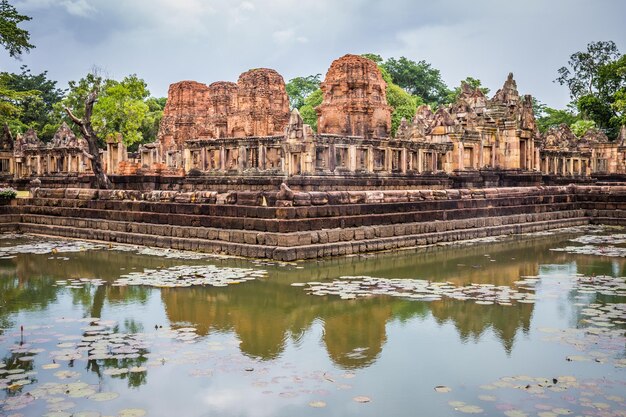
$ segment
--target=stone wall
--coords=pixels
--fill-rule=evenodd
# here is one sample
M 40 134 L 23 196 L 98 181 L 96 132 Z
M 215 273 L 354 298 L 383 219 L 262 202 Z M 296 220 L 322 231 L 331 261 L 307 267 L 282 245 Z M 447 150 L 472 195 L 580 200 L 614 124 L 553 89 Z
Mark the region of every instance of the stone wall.
M 626 186 L 553 186 L 549 187 L 531 187 L 474 189 L 340 192 L 290 192 L 284 189 L 275 194 L 245 192 L 231 193 L 144 193 L 128 191 L 103 191 L 79 189 L 38 190 L 32 199 L 20 199 L 17 207 L 0 206 L 0 229 L 90 239 L 281 260 L 307 259 L 393 249 L 507 234 L 541 231 L 560 227 L 593 223 L 626 224 Z M 277 203 L 286 200 L 293 202 L 289 207 Z

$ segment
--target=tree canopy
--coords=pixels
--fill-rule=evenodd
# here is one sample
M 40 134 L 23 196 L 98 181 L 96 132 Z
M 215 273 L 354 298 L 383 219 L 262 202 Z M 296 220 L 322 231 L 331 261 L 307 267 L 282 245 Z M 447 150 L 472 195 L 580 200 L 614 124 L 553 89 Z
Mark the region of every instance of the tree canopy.
M 290 80 L 286 85 L 286 90 L 289 97 L 290 105 L 291 109 L 298 109 L 305 105 L 305 99 L 320 87 L 321 79 L 321 74 L 314 75 L 310 75 L 305 77 L 297 77 Z
M 20 23 L 32 20 L 29 16 L 19 14 L 15 8 L 9 4 L 8 0 L 0 0 L 0 45 L 7 50 L 10 56 L 14 58 L 18 58 L 24 53 L 35 47 L 30 41 L 30 35 L 28 31 L 19 27 Z
M 449 93 L 449 90 L 443 81 L 439 70 L 434 68 L 430 64 L 423 60 L 416 62 L 403 57 L 398 58 L 400 59 L 390 58 L 379 65 L 387 70 L 393 82 L 410 94 L 419 97 L 425 102 L 434 105 L 444 104 Z
M 21 66 L 21 74 L 1 73 L 3 87 L 18 94 L 19 100 L 11 100 L 16 108 L 8 123 L 12 129 L 23 132 L 29 128 L 32 128 L 39 132 L 39 136 L 42 140 L 46 141 L 51 139 L 59 125 L 58 113 L 54 111 L 55 104 L 61 101 L 64 95 L 64 90 L 57 88 L 57 82 L 49 79 L 46 71 L 39 74 L 34 74 L 25 66 Z
M 626 94 L 626 56 L 620 53 L 615 43 L 610 40 L 588 43 L 586 51 L 580 51 L 571 55 L 567 66 L 562 67 L 558 71 L 559 76 L 556 81 L 568 87 L 574 104 L 579 112 L 579 117 L 585 120 L 593 121 L 597 127 L 605 131 L 609 138 L 615 138 L 618 134 L 620 126 L 626 124 L 626 107 L 624 101 Z
M 94 105 L 92 119 L 93 127 L 98 137 L 103 138 L 113 135 L 121 135 L 125 144 L 132 145 L 151 141 L 155 139 L 165 102 L 165 99 L 159 99 L 151 97 L 145 81 L 134 74 L 130 75 L 119 81 L 104 77 L 96 72 L 92 72 L 78 81 L 70 81 L 70 90 L 60 106 L 69 108 L 77 118 L 82 118 L 84 114 L 84 104 L 85 100 L 91 92 L 97 92 L 97 100 Z

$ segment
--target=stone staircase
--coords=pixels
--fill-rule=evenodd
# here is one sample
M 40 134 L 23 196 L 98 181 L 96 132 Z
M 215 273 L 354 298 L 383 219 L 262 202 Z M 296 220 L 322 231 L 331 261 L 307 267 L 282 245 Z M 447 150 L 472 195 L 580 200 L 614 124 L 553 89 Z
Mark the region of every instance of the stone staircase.
M 0 230 L 85 239 L 288 261 L 387 250 L 500 235 L 533 232 L 556 228 L 594 223 L 622 224 L 626 218 L 626 187 L 539 187 L 472 190 L 421 190 L 412 202 L 406 192 L 372 192 L 364 197 L 353 196 L 362 203 L 340 203 L 333 197 L 320 200 L 319 195 L 305 196 L 297 192 L 293 201 L 309 201 L 309 205 L 278 207 L 240 204 L 259 201 L 248 193 L 215 199 L 213 203 L 189 203 L 118 199 L 93 199 L 93 193 L 56 190 L 54 195 L 39 192 L 36 197 L 18 200 L 18 206 L 0 208 Z M 119 198 L 129 197 L 120 193 Z

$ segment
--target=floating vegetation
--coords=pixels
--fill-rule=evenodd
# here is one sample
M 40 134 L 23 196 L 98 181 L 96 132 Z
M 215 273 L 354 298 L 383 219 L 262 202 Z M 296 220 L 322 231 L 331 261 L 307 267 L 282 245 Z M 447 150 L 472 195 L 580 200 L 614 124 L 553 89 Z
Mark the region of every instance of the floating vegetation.
M 344 276 L 329 282 L 308 282 L 305 290 L 313 295 L 322 296 L 333 295 L 345 300 L 376 296 L 387 296 L 426 301 L 433 301 L 440 300 L 444 297 L 459 300 L 471 300 L 478 304 L 489 305 L 496 303 L 503 305 L 510 305 L 514 303 L 532 303 L 536 300 L 534 293 L 515 290 L 508 286 L 497 286 L 490 284 L 474 284 L 460 287 L 448 282 L 434 282 L 417 279 L 392 279 L 363 276 Z M 528 281 L 520 281 L 520 287 L 527 285 Z
M 141 272 L 134 272 L 124 275 L 115 281 L 113 285 L 117 286 L 140 285 L 169 288 L 174 287 L 207 286 L 222 287 L 234 284 L 238 284 L 266 276 L 266 271 L 247 268 L 238 268 L 220 267 L 213 265 L 203 265 L 199 266 L 175 266 L 170 268 L 160 269 L 148 269 Z
M 573 254 L 592 255 L 612 257 L 626 257 L 626 248 L 619 247 L 608 245 L 610 246 L 603 246 L 586 245 L 582 246 L 568 246 L 560 248 L 555 248 L 549 249 L 553 251 L 558 251 L 565 252 Z
M 67 240 L 47 240 L 11 246 L 0 247 L 0 257 L 4 257 L 13 256 L 19 254 L 47 254 L 70 253 L 74 253 L 89 250 L 94 250 L 103 249 L 107 246 L 100 244 L 96 244 L 88 242 Z
M 571 242 L 577 243 L 582 245 L 573 245 L 557 248 L 552 248 L 551 251 L 565 252 L 573 254 L 591 255 L 613 257 L 626 257 L 626 247 L 616 246 L 626 244 L 626 233 L 615 233 L 613 234 L 585 234 L 569 240 Z M 608 227 L 602 227 L 602 231 L 610 230 Z M 623 231 L 623 228 L 618 229 Z

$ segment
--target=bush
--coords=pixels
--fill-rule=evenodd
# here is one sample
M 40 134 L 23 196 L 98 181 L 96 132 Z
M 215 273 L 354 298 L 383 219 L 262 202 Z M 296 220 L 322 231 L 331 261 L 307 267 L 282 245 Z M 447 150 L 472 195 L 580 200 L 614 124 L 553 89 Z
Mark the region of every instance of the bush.
M 0 188 L 0 199 L 8 200 L 16 198 L 17 194 L 16 190 L 12 188 Z

